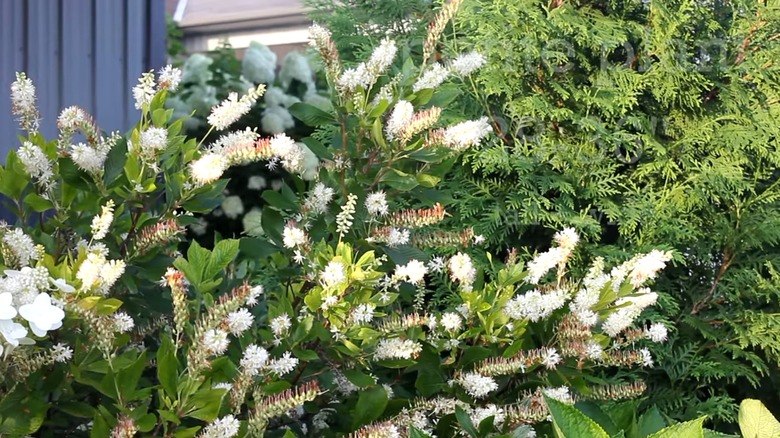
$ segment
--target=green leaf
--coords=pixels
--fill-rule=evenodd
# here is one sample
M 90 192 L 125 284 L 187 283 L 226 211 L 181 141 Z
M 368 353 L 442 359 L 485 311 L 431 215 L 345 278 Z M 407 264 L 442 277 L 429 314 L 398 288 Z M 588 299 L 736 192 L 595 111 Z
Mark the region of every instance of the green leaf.
M 266 201 L 269 205 L 282 211 L 288 211 L 297 209 L 297 204 L 288 199 L 278 192 L 273 190 L 266 190 L 261 195 L 262 199 Z
M 42 400 L 35 398 L 26 398 L 12 406 L 3 410 L 0 425 L 0 435 L 17 436 L 25 436 L 37 431 L 42 425 L 46 415 L 49 405 Z
M 316 127 L 325 124 L 335 122 L 333 115 L 318 108 L 318 107 L 305 103 L 299 102 L 292 105 L 288 108 L 289 112 L 296 118 L 300 120 L 308 126 Z
M 426 174 L 417 174 L 416 178 L 419 185 L 425 187 L 430 188 L 436 186 L 440 182 L 441 178 Z
M 374 387 L 361 391 L 356 404 L 354 411 L 352 427 L 356 429 L 377 419 L 383 414 L 388 402 L 388 398 L 387 391 L 381 386 L 374 386 Z
M 411 427 L 409 438 L 431 438 L 431 436 L 424 432 L 414 427 Z
M 404 191 L 408 191 L 420 185 L 417 179 L 414 175 L 407 174 L 398 170 L 391 168 L 382 176 L 380 180 L 390 187 L 397 190 Z
M 579 402 L 574 406 L 588 417 L 597 423 L 612 437 L 613 437 L 620 432 L 618 427 L 609 415 L 608 415 L 595 403 L 587 401 L 589 402 Z
M 460 89 L 456 85 L 447 84 L 449 85 L 444 85 L 438 88 L 434 94 L 430 99 L 428 103 L 429 105 L 434 106 L 445 108 L 457 98 L 461 93 Z
M 638 425 L 639 423 L 639 435 L 643 437 L 658 432 L 668 425 L 667 424 L 657 407 L 653 406 L 639 418 Z
M 609 438 L 609 435 L 595 422 L 571 405 L 565 404 L 555 399 L 545 396 L 544 398 L 551 414 L 556 431 L 559 432 L 562 438 Z
M 116 382 L 123 400 L 127 401 L 131 399 L 131 395 L 135 392 L 136 387 L 145 368 L 146 362 L 146 352 L 141 352 L 133 364 L 126 368 L 119 371 L 116 376 Z
M 29 193 L 24 199 L 24 203 L 31 208 L 36 212 L 43 212 L 53 208 L 53 205 L 48 199 L 44 198 L 36 193 Z
M 470 437 L 475 438 L 479 437 L 478 431 L 473 424 L 470 417 L 466 411 L 462 407 L 458 405 L 456 409 L 455 415 L 460 426 Z
M 178 379 L 178 368 L 179 364 L 175 354 L 175 347 L 172 339 L 168 336 L 164 334 L 160 347 L 157 352 L 157 377 L 163 389 L 170 398 L 175 398 L 177 393 Z
M 189 411 L 187 416 L 192 417 L 207 422 L 213 421 L 217 418 L 225 392 L 223 389 L 210 389 L 209 388 L 198 391 L 192 398 L 188 406 Z
M 741 402 L 738 416 L 740 431 L 745 438 L 763 438 L 776 437 L 780 436 L 780 424 L 764 405 L 761 401 L 752 399 L 746 399 Z
M 179 430 L 174 434 L 174 438 L 191 438 L 196 436 L 197 432 L 199 432 L 201 428 L 201 427 L 197 426 L 196 427 L 192 427 L 187 429 Z
M 703 423 L 706 417 L 700 417 L 700 418 L 686 422 L 673 425 L 666 428 L 647 437 L 648 438 L 703 438 L 704 436 Z
M 115 180 L 122 172 L 125 166 L 125 162 L 127 161 L 127 142 L 125 138 L 120 138 L 108 153 L 104 166 L 104 181 L 106 185 L 110 187 Z
M 358 370 L 352 369 L 350 370 L 345 370 L 344 373 L 345 377 L 353 384 L 359 387 L 366 387 L 371 386 L 377 384 L 372 377 Z
M 239 251 L 239 240 L 235 239 L 224 239 L 216 244 L 207 261 L 204 271 L 203 280 L 211 280 L 226 268 L 235 258 Z

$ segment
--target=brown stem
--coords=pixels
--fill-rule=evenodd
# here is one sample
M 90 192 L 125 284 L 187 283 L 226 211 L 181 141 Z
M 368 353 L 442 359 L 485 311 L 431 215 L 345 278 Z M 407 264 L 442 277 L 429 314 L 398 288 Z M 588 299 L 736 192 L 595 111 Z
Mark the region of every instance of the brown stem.
M 699 301 L 694 305 L 691 314 L 694 315 L 698 313 L 702 310 L 707 307 L 724 275 L 730 265 L 733 261 L 733 255 L 728 250 L 724 252 L 724 257 L 718 272 L 708 293 Z

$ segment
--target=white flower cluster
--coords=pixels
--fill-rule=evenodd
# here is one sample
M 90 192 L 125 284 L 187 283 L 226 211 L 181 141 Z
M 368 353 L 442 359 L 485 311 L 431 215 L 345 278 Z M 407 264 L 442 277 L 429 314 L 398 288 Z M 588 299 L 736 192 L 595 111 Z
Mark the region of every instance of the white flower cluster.
M 198 438 L 231 438 L 238 435 L 240 427 L 240 422 L 232 414 L 214 421 L 203 429 L 203 430 L 198 436 Z
M 31 237 L 27 235 L 19 228 L 15 228 L 6 232 L 3 236 L 3 242 L 13 260 L 5 260 L 5 265 L 12 265 L 18 267 L 24 267 L 29 265 L 32 260 L 38 260 L 38 253 L 34 242 Z
M 483 66 L 487 60 L 483 56 L 477 52 L 471 52 L 460 55 L 447 66 L 436 63 L 426 70 L 413 86 L 413 90 L 415 93 L 423 89 L 434 89 L 446 80 L 451 73 L 461 76 L 467 76 Z
M 423 282 L 424 277 L 427 273 L 427 268 L 424 262 L 416 260 L 411 260 L 406 265 L 398 266 L 395 273 L 394 278 L 409 282 L 414 285 L 417 285 Z
M 635 292 L 634 296 L 620 298 L 614 302 L 614 306 L 621 306 L 608 316 L 602 325 L 602 330 L 609 336 L 614 337 L 633 324 L 634 320 L 639 316 L 644 309 L 656 303 L 658 295 L 645 287 Z
M 17 156 L 24 167 L 27 174 L 36 180 L 43 188 L 48 190 L 54 184 L 53 179 L 52 161 L 46 155 L 41 148 L 28 141 L 24 141 L 22 146 L 17 152 Z
M 227 98 L 219 104 L 213 107 L 210 114 L 207 118 L 208 123 L 215 128 L 219 130 L 223 130 L 234 123 L 244 115 L 249 112 L 258 99 L 263 93 L 265 89 L 264 85 L 261 85 L 256 88 L 249 89 L 245 95 L 239 98 L 237 93 L 233 92 L 229 94 Z
M 389 209 L 385 193 L 383 191 L 374 192 L 367 195 L 365 202 L 365 206 L 369 214 L 373 216 L 383 216 L 388 213 Z
M 90 252 L 81 263 L 75 277 L 81 281 L 81 291 L 93 291 L 105 295 L 121 276 L 124 273 L 126 265 L 123 260 L 107 260 L 105 256 L 102 252 Z
M 344 264 L 339 261 L 330 261 L 319 275 L 325 288 L 332 288 L 344 283 L 347 279 Z
M 319 215 L 325 213 L 329 204 L 335 196 L 335 190 L 319 182 L 312 189 L 307 196 L 306 200 L 304 202 L 304 207 L 314 215 Z
M 558 246 L 550 249 L 538 255 L 527 264 L 529 274 L 528 281 L 532 284 L 538 284 L 542 276 L 555 267 L 562 269 L 568 259 L 571 255 L 579 239 L 579 237 L 574 229 L 570 228 L 567 228 L 557 233 L 554 238 Z
M 394 107 L 388 120 L 385 129 L 387 138 L 392 141 L 397 138 L 406 127 L 412 119 L 414 115 L 414 107 L 409 101 L 403 100 L 399 100 Z
M 132 142 L 128 143 L 128 149 L 132 152 L 137 153 L 143 163 L 150 168 L 156 171 L 159 171 L 158 158 L 160 153 L 166 149 L 168 145 L 168 133 L 165 128 L 155 127 L 150 127 L 140 133 L 139 139 L 137 148 Z
M 569 293 L 561 289 L 556 289 L 549 292 L 543 293 L 538 290 L 533 290 L 522 295 L 517 295 L 505 305 L 504 313 L 511 318 L 517 320 L 528 318 L 532 323 L 549 317 L 554 311 L 563 307 L 566 303 L 569 297 Z
M 379 341 L 374 354 L 374 360 L 405 359 L 410 359 L 417 356 L 422 351 L 422 345 L 418 342 L 409 339 L 391 338 L 384 338 Z
M 562 386 L 560 387 L 549 387 L 542 390 L 543 393 L 548 397 L 567 404 L 574 404 L 575 401 L 568 387 Z
M 644 331 L 645 337 L 653 342 L 659 343 L 666 341 L 668 335 L 668 331 L 665 325 L 658 323 L 653 324 Z
M 500 427 L 506 419 L 506 415 L 505 411 L 494 404 L 489 404 L 483 407 L 477 407 L 469 414 L 473 425 L 480 425 L 482 421 L 490 417 L 493 417 L 493 423 L 496 427 Z
M 172 91 L 178 87 L 182 77 L 182 73 L 180 69 L 168 65 L 160 71 L 159 79 L 155 82 L 154 70 L 143 73 L 139 79 L 138 84 L 134 87 L 132 91 L 135 102 L 135 108 L 139 110 L 148 108 L 158 91 L 157 85 L 161 89 Z
M 36 89 L 32 82 L 25 74 L 17 72 L 16 79 L 11 86 L 11 93 L 12 113 L 17 116 L 22 129 L 32 132 L 37 132 L 39 124 L 39 114 L 36 105 Z
M 102 240 L 107 234 L 114 217 L 114 204 L 113 200 L 109 200 L 105 205 L 101 207 L 101 214 L 95 216 L 92 221 L 91 228 L 91 232 L 93 236 L 93 240 Z
M 342 237 L 349 231 L 352 225 L 356 207 L 357 195 L 350 193 L 347 197 L 346 203 L 342 207 L 336 218 L 336 225 L 337 223 L 336 232 Z
M 28 329 L 35 335 L 40 337 L 46 336 L 47 332 L 60 328 L 65 315 L 59 303 L 51 298 L 50 292 L 57 291 L 68 293 L 76 290 L 63 280 L 52 278 L 45 267 L 32 268 L 24 265 L 20 270 L 5 270 L 4 275 L 0 280 L 0 329 L 0 358 L 4 352 L 8 352 L 22 344 L 34 344 L 33 340 L 28 337 Z M 66 360 L 72 352 L 69 348 L 61 345 L 52 349 L 51 353 L 56 361 Z M 16 250 L 27 251 L 27 248 Z M 21 323 L 26 322 L 27 326 Z
M 210 152 L 203 155 L 198 159 L 193 161 L 190 165 L 190 172 L 193 182 L 200 186 L 214 182 L 221 178 L 228 166 L 228 162 L 223 156 L 213 152 Z
M 368 90 L 376 81 L 379 75 L 386 71 L 392 63 L 397 51 L 397 47 L 394 41 L 387 39 L 383 39 L 380 44 L 373 52 L 369 60 L 343 72 L 341 76 L 338 80 L 339 87 L 349 92 L 353 92 L 359 87 Z
M 473 397 L 478 399 L 486 397 L 489 393 L 498 389 L 498 385 L 492 377 L 482 375 L 475 372 L 469 372 L 459 376 L 455 382 L 461 385 L 467 393 Z
M 92 145 L 81 143 L 70 146 L 70 156 L 73 162 L 81 169 L 93 175 L 101 175 L 103 171 L 105 162 L 108 156 L 108 154 L 120 138 L 119 133 L 113 133 L 109 138 L 101 137 L 96 145 Z
M 473 283 L 476 277 L 476 270 L 474 267 L 470 256 L 463 253 L 459 253 L 449 259 L 448 264 L 450 275 L 453 281 L 458 281 L 464 290 L 470 290 Z
M 284 226 L 283 232 L 283 245 L 287 248 L 291 249 L 300 247 L 306 244 L 307 240 L 306 232 L 293 224 L 289 223 Z
M 478 146 L 484 138 L 493 131 L 486 116 L 479 119 L 471 121 L 465 121 L 438 131 L 441 144 L 446 147 L 454 150 L 460 152 L 472 147 Z

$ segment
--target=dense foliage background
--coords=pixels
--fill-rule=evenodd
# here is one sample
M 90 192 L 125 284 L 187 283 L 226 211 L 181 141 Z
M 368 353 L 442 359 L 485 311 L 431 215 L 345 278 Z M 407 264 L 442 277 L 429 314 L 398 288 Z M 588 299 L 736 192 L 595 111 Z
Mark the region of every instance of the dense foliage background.
M 494 1 L 466 0 L 453 28 L 448 30 L 441 51 L 475 49 L 488 56 L 488 65 L 475 77 L 471 91 L 461 96 L 457 104 L 477 114 L 489 113 L 497 136 L 491 146 L 465 156 L 454 169 L 458 176 L 446 185 L 456 205 L 453 220 L 474 228 L 496 251 L 516 246 L 544 247 L 551 230 L 562 225 L 573 225 L 587 235 L 590 251 L 611 257 L 659 244 L 670 244 L 677 252 L 675 267 L 663 273 L 662 312 L 647 317 L 669 322 L 674 333 L 668 343 L 654 349 L 659 364 L 650 374 L 649 403 L 680 419 L 705 414 L 722 421 L 734 421 L 737 400 L 747 396 L 764 398 L 769 406 L 780 406 L 775 376 L 778 365 L 778 251 L 778 124 L 780 88 L 778 69 L 780 18 L 777 2 L 731 1 Z M 338 39 L 354 41 L 357 17 L 369 17 L 379 30 L 372 36 L 380 38 L 386 22 L 417 22 L 435 4 L 413 1 L 380 1 L 376 7 L 355 0 L 346 9 L 327 1 L 316 1 L 315 19 L 328 21 Z M 408 49 L 419 56 L 420 48 L 412 44 Z M 422 31 L 411 25 L 406 31 L 410 34 Z

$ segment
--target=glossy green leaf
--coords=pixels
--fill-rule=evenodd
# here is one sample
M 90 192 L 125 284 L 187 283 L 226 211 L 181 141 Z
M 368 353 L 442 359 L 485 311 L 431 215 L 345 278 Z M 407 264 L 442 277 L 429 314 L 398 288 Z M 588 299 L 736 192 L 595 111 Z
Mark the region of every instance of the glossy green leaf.
M 752 399 L 746 399 L 741 402 L 738 417 L 740 430 L 744 438 L 768 438 L 780 436 L 780 424 L 764 405 L 761 401 Z
M 172 339 L 168 335 L 163 335 L 161 345 L 157 352 L 157 377 L 163 389 L 169 397 L 173 398 L 177 395 L 178 377 L 178 361 L 175 354 L 175 347 Z
M 314 127 L 329 123 L 336 122 L 332 114 L 326 112 L 315 106 L 301 102 L 299 102 L 290 106 L 288 109 L 293 116 L 307 125 Z
M 675 424 L 663 429 L 660 431 L 648 436 L 647 438 L 704 438 L 703 423 L 706 417 L 701 417 L 697 419 L 682 423 Z
M 360 392 L 354 411 L 352 424 L 354 430 L 381 417 L 388 403 L 388 395 L 386 390 L 381 386 L 375 386 Z
M 563 438 L 609 438 L 609 435 L 597 423 L 575 408 L 575 407 L 545 396 L 545 401 L 552 417 L 554 426 Z

